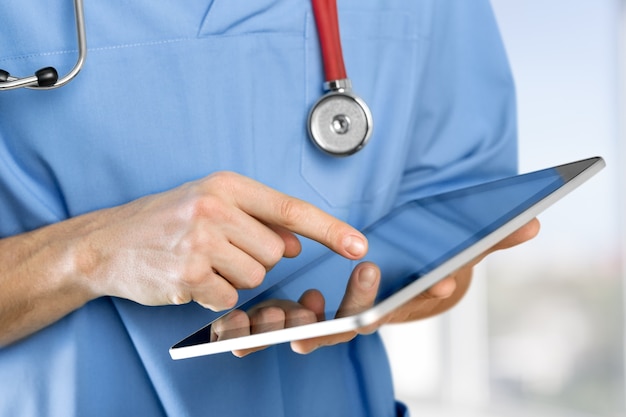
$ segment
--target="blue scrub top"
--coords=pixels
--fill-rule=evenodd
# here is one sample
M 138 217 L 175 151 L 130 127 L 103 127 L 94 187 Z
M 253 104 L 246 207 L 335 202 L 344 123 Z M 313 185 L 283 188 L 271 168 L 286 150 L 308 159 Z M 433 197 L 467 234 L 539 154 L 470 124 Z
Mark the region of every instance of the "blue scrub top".
M 0 92 L 0 236 L 9 236 L 98 209 L 118 205 L 223 170 L 233 170 L 308 201 L 358 227 L 365 226 L 403 202 L 417 197 L 516 172 L 515 114 L 513 82 L 488 0 L 338 0 L 345 62 L 356 92 L 369 103 L 376 123 L 370 143 L 358 154 L 342 159 L 323 154 L 307 139 L 306 120 L 308 109 L 322 93 L 323 75 L 317 35 L 309 0 L 159 0 L 87 0 L 85 6 L 89 52 L 85 68 L 74 81 L 59 90 Z M 403 411 L 396 409 L 389 367 L 381 340 L 374 334 L 303 356 L 291 353 L 287 345 L 276 346 L 240 360 L 228 354 L 178 361 L 169 359 L 168 347 L 215 316 L 197 305 L 148 307 L 124 300 L 106 297 L 94 301 L 43 330 L 0 351 L 0 416 L 302 416 L 393 416 Z M 0 9 L 0 67 L 19 75 L 32 74 L 35 69 L 53 64 L 63 74 L 73 66 L 76 56 L 72 2 L 65 0 L 38 2 L 4 0 Z M 349 268 L 338 272 L 336 293 L 341 296 Z M 267 280 L 280 280 L 287 271 L 278 267 Z M 296 267 L 313 257 L 315 250 L 293 261 Z

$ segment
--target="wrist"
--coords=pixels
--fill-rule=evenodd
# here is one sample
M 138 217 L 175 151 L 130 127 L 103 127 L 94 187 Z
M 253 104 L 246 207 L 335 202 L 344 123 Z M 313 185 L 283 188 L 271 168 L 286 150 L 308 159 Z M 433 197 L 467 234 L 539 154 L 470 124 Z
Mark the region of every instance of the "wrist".
M 51 255 L 58 259 L 59 276 L 66 289 L 79 295 L 87 301 L 103 296 L 108 295 L 101 277 L 102 261 L 103 254 L 98 244 L 93 223 L 89 219 L 87 214 L 86 218 L 77 218 L 70 220 L 68 225 L 73 229 L 70 233 L 63 233 L 62 238 L 57 240 L 57 253 Z

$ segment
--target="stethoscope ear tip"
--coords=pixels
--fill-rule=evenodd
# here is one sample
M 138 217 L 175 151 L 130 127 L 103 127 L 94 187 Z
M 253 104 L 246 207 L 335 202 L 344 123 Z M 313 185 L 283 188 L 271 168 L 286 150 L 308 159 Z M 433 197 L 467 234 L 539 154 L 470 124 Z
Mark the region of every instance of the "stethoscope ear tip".
M 53 67 L 46 67 L 36 71 L 35 75 L 37 78 L 39 87 L 49 87 L 54 85 L 58 80 L 58 74 L 57 70 Z

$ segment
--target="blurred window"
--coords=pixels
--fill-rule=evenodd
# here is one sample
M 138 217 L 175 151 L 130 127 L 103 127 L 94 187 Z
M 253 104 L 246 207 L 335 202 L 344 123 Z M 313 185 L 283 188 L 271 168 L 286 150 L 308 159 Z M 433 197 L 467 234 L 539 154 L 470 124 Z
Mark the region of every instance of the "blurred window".
M 510 59 L 518 90 L 521 172 L 525 172 L 596 155 L 606 157 L 607 169 L 539 217 L 543 228 L 538 238 L 522 246 L 494 255 L 479 267 L 468 296 L 450 313 L 432 320 L 388 327 L 382 330 L 392 359 L 398 397 L 409 403 L 414 415 L 445 416 L 617 416 L 626 414 L 624 302 L 626 184 L 625 97 L 626 85 L 624 0 L 492 0 Z

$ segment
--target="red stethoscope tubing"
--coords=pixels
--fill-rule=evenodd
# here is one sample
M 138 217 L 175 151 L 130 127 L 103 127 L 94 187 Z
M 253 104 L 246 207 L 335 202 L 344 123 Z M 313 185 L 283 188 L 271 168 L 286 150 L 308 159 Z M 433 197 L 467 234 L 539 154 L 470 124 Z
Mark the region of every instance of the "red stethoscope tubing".
M 326 82 L 347 79 L 347 75 L 344 62 L 340 37 L 337 5 L 336 0 L 312 0 L 312 5 L 321 47 Z

